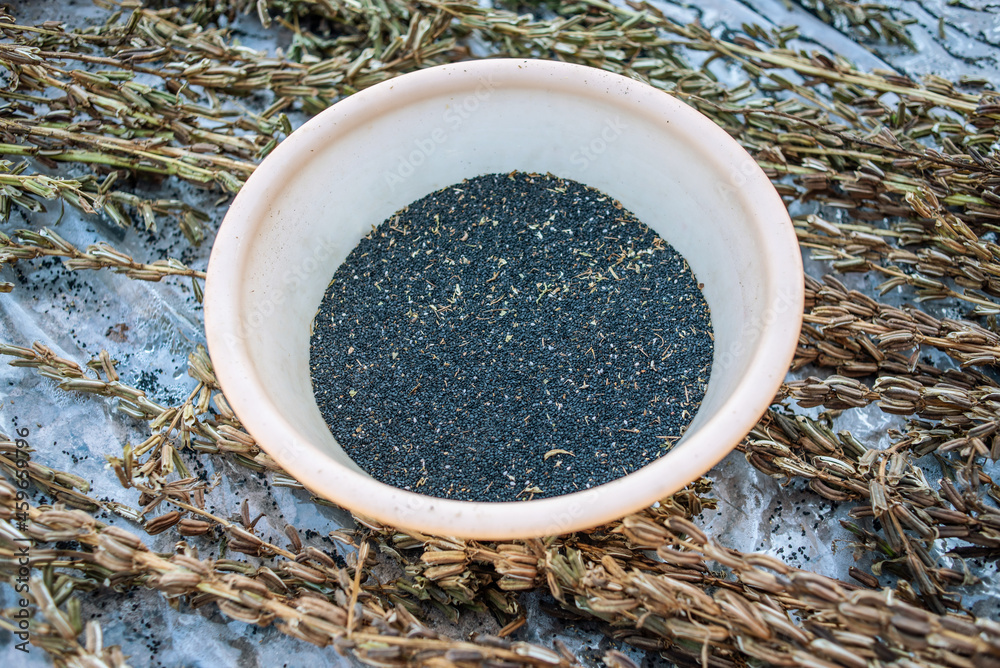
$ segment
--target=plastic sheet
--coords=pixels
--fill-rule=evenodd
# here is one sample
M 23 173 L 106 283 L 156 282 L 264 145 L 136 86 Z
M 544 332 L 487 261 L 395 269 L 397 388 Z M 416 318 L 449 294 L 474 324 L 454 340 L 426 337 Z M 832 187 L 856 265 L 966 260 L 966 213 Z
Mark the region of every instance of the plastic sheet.
M 186 355 L 203 340 L 201 311 L 186 280 L 143 283 L 106 272 L 68 273 L 56 261 L 31 261 L 3 271 L 2 279 L 16 283 L 16 290 L 0 300 L 0 340 L 23 346 L 39 340 L 63 356 L 83 363 L 104 347 L 118 361 L 121 377 L 163 403 L 181 400 L 194 384 L 186 372 Z M 861 47 L 849 36 L 782 0 L 706 0 L 696 3 L 657 3 L 670 17 L 687 22 L 696 18 L 717 34 L 749 22 L 769 26 L 799 24 L 802 48 L 827 48 L 867 68 L 893 69 L 916 78 L 931 73 L 956 81 L 963 76 L 1000 80 L 1000 17 L 989 3 L 893 2 L 897 19 L 912 17 L 917 23 L 909 27 L 919 49 L 914 53 L 903 47 Z M 121 644 L 135 666 L 324 666 L 348 662 L 333 652 L 288 638 L 272 628 L 263 629 L 226 619 L 215 607 L 176 611 L 156 592 L 137 591 L 124 597 L 111 592 L 87 599 L 83 615 L 101 620 L 107 644 Z M 709 533 L 735 549 L 770 553 L 798 566 L 843 579 L 854 560 L 847 533 L 837 524 L 847 513 L 795 483 L 784 486 L 752 469 L 737 452 L 711 471 L 719 507 L 701 518 Z M 16 427 L 29 428 L 28 441 L 46 464 L 77 473 L 92 482 L 94 496 L 136 506 L 138 491 L 122 489 L 104 457 L 120 454 L 123 442 L 139 443 L 148 435 L 145 425 L 114 411 L 112 401 L 67 394 L 33 372 L 0 364 L 0 431 L 11 435 Z M 242 500 L 248 499 L 252 515 L 267 513 L 257 526 L 264 539 L 284 545 L 284 523 L 296 525 L 305 543 L 335 550 L 325 535 L 345 520 L 343 513 L 308 502 L 308 494 L 268 486 L 260 476 L 201 457 L 207 474 L 221 473 L 220 485 L 209 497 L 210 509 L 225 514 L 237 511 Z M 81 246 L 103 239 L 142 261 L 174 256 L 196 268 L 206 267 L 212 237 L 194 248 L 173 228 L 154 233 L 118 229 L 104 221 L 55 208 L 27 219 L 17 210 L 4 228 L 53 226 L 68 240 Z M 583 659 L 598 657 L 611 641 L 587 627 L 568 626 L 542 612 L 538 594 L 524 599 L 529 617 L 518 637 L 548 645 L 558 636 Z M 18 11 L 23 22 L 93 20 L 104 13 L 85 3 L 35 0 Z M 885 445 L 887 428 L 902 423 L 874 408 L 845 412 L 836 423 L 867 443 Z M 0 631 L 0 665 L 29 667 L 50 665 L 44 653 L 36 648 L 28 655 L 13 650 L 11 634 Z M 237 24 L 244 45 L 273 51 L 287 35 L 263 32 L 252 15 Z M 213 205 L 217 196 L 180 185 L 175 192 L 156 191 L 156 197 L 175 196 L 215 214 L 208 228 L 215 229 L 226 207 Z M 484 615 L 467 618 L 450 633 L 497 632 L 495 620 Z M 971 602 L 977 614 L 996 616 L 998 599 L 987 584 Z M 148 539 L 155 549 L 170 550 L 170 533 Z M 0 607 L 15 604 L 12 589 L 0 586 Z M 822 264 L 806 262 L 814 276 L 826 272 Z M 738 82 L 738 72 L 720 71 L 726 82 Z M 111 516 L 101 519 L 126 524 Z

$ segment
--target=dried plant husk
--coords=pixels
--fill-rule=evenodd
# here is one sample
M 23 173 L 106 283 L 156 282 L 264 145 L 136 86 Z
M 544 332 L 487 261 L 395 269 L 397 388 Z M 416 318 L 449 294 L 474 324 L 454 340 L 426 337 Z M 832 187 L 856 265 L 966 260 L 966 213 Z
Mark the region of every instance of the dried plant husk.
M 216 483 L 190 475 L 193 458 L 224 458 L 287 487 L 302 487 L 257 445 L 227 404 L 203 347 L 189 355 L 190 393 L 172 405 L 123 382 L 107 352 L 81 364 L 58 356 L 43 343 L 0 344 L 0 352 L 73 393 L 97 395 L 151 428 L 147 439 L 109 458 L 109 474 L 139 494 L 136 507 L 91 498 L 85 480 L 45 465 L 46 452 L 33 450 L 28 477 L 55 505 L 32 506 L 21 526 L 9 483 L 0 485 L 0 575 L 13 578 L 13 550 L 20 539 L 32 543 L 32 637 L 60 666 L 125 665 L 123 650 L 104 647 L 99 625 L 80 619 L 80 599 L 96 589 L 146 587 L 193 606 L 215 603 L 225 615 L 343 651 L 371 664 L 559 664 L 577 661 L 564 647 L 544 648 L 507 639 L 526 621 L 519 592 L 544 591 L 562 614 L 599 623 L 608 635 L 683 665 L 996 665 L 999 627 L 966 611 L 960 595 L 978 584 L 961 559 L 1000 554 L 1000 491 L 983 465 L 1000 457 L 1000 394 L 997 383 L 1000 253 L 993 236 L 1000 224 L 1000 96 L 980 83 L 861 70 L 837 55 L 795 50 L 796 30 L 749 26 L 717 37 L 696 23 L 681 26 L 647 3 L 550 2 L 523 13 L 466 1 L 200 0 L 178 6 L 100 1 L 109 19 L 93 26 L 27 25 L 0 16 L 0 64 L 9 76 L 0 92 L 0 152 L 20 160 L 0 160 L 0 218 L 19 207 L 29 220 L 54 202 L 152 231 L 176 223 L 193 244 L 203 239 L 214 217 L 183 201 L 137 194 L 180 181 L 230 197 L 301 116 L 314 114 L 346 95 L 407 71 L 470 57 L 473 44 L 497 55 L 559 59 L 618 72 L 670 92 L 713 119 L 749 150 L 788 204 L 814 212 L 794 218 L 800 245 L 831 274 L 806 277 L 805 323 L 789 380 L 741 448 L 753 468 L 848 508 L 843 534 L 872 566 L 850 568 L 851 584 L 792 567 L 772 557 L 729 550 L 697 525 L 699 512 L 715 505 L 707 478 L 642 513 L 594 530 L 540 540 L 484 544 L 399 531 L 363 517 L 332 536 L 362 556 L 345 568 L 287 527 L 288 547 L 262 540 L 246 503 L 235 521 L 205 509 Z M 110 270 L 138 280 L 191 279 L 197 297 L 204 271 L 170 259 L 142 263 L 103 242 L 82 250 L 41 225 L 0 236 L 0 266 L 53 255 L 69 270 Z M 890 44 L 912 45 L 905 26 L 882 4 L 805 1 L 797 4 L 855 35 Z M 835 427 L 837 414 L 871 407 L 903 420 L 886 449 L 878 450 Z M 293 35 L 285 52 L 269 54 L 238 46 L 226 25 L 249 14 Z M 496 616 L 503 638 L 450 639 L 422 621 L 431 610 L 455 620 L 472 610 Z M 720 84 L 708 65 L 720 60 L 743 72 L 744 84 Z M 220 544 L 239 559 L 199 559 L 194 540 Z M 174 554 L 154 554 L 139 533 L 177 538 Z M 16 445 L 1 437 L 0 471 L 17 476 Z M 394 562 L 400 575 L 378 585 L 369 576 L 375 563 Z M 95 519 L 103 508 L 131 525 L 133 533 Z M 879 298 L 850 287 L 859 276 L 878 284 Z M 628 665 L 628 657 L 614 650 L 604 656 L 609 665 Z M 942 472 L 928 480 L 928 460 Z

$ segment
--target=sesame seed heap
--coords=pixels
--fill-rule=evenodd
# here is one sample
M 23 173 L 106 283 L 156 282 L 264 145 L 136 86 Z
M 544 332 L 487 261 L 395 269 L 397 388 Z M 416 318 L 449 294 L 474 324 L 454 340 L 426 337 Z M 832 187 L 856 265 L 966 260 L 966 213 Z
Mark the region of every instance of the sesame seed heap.
M 433 496 L 480 501 L 510 501 L 553 496 L 594 487 L 628 474 L 662 456 L 681 435 L 701 404 L 714 354 L 710 311 L 684 258 L 613 198 L 580 183 L 551 176 L 515 172 L 480 176 L 432 193 L 396 213 L 360 242 L 334 275 L 315 320 L 311 344 L 311 372 L 318 406 L 339 443 L 360 467 L 382 482 Z

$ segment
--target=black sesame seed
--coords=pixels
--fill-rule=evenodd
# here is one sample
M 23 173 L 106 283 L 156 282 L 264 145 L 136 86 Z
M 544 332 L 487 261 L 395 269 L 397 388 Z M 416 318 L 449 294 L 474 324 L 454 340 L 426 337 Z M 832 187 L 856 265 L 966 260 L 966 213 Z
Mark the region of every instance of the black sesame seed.
M 709 378 L 713 349 L 710 312 L 690 268 L 679 254 L 611 197 L 572 180 L 517 172 L 476 177 L 426 196 L 393 215 L 359 243 L 334 275 L 313 326 L 310 366 L 317 403 L 334 436 L 356 463 L 378 480 L 427 495 L 477 501 L 508 501 L 559 495 L 606 483 L 646 465 L 665 453 L 698 411 Z

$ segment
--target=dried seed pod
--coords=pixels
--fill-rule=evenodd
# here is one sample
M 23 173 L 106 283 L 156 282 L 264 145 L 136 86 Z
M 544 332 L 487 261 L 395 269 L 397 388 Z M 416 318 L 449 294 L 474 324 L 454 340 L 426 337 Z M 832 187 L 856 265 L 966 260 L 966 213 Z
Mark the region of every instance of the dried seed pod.
M 251 592 L 265 597 L 269 592 L 268 587 L 263 582 L 259 582 L 249 577 L 239 574 L 231 573 L 224 576 L 221 580 L 235 590 Z
M 186 571 L 173 571 L 158 576 L 150 581 L 150 585 L 169 595 L 177 595 L 186 593 L 196 588 L 201 581 L 201 577 L 199 574 Z
M 447 577 L 459 574 L 465 571 L 466 567 L 464 563 L 452 563 L 428 568 L 424 572 L 424 576 L 433 581 L 439 580 Z M 515 572 L 508 572 L 507 574 L 513 576 L 520 576 L 524 571 L 519 570 Z M 528 579 L 533 579 L 537 572 L 532 570 Z
M 225 527 L 226 532 L 233 536 L 234 540 L 238 540 L 245 543 L 256 546 L 261 546 L 263 542 L 259 537 L 240 527 L 235 525 L 232 525 Z
M 291 543 L 292 552 L 299 553 L 303 547 L 296 528 L 290 524 L 286 524 L 284 530 Z
M 670 548 L 661 545 L 656 551 L 657 555 L 666 562 L 675 566 L 690 567 L 697 567 L 702 566 L 702 562 L 703 558 L 700 554 L 691 552 L 684 552 Z
M 307 546 L 296 556 L 295 560 L 301 563 L 306 560 L 312 561 L 329 569 L 336 569 L 337 565 L 333 558 L 320 550 L 312 546 Z
M 206 534 L 214 526 L 208 522 L 185 517 L 178 522 L 178 533 L 183 536 L 197 536 Z
M 181 513 L 177 511 L 170 511 L 166 513 L 146 522 L 144 528 L 149 535 L 156 535 L 164 531 L 177 524 L 181 519 Z
M 458 550 L 427 550 L 421 556 L 421 560 L 428 564 L 444 564 L 465 563 L 467 559 L 466 552 Z
M 292 576 L 313 584 L 321 584 L 327 581 L 327 575 L 318 570 L 308 566 L 294 562 L 286 562 L 282 568 Z
M 319 617 L 339 626 L 346 626 L 347 620 L 347 612 L 342 608 L 334 605 L 326 601 L 313 598 L 300 598 L 296 603 L 296 609 L 307 614 L 315 617 Z

